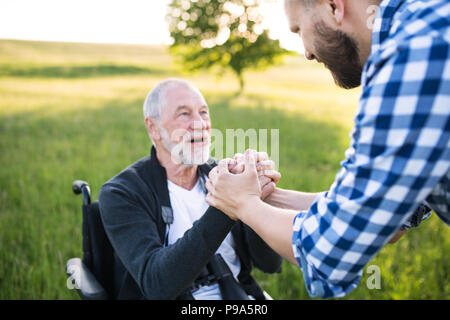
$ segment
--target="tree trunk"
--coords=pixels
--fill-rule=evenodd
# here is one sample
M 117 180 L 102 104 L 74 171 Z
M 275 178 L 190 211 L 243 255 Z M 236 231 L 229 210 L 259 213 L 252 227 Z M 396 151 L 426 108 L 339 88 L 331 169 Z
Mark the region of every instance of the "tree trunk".
M 239 88 L 238 94 L 242 93 L 244 89 L 245 85 L 244 78 L 242 73 L 238 73 L 239 83 L 240 87 Z

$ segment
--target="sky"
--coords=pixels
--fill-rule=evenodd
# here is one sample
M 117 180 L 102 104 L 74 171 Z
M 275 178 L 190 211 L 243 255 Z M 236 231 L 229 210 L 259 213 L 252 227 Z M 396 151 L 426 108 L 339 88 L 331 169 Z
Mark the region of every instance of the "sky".
M 12 39 L 77 42 L 116 43 L 141 44 L 169 44 L 169 34 L 165 18 L 168 0 L 0 0 L 0 39 Z M 280 39 L 281 45 L 288 49 L 304 52 L 300 38 L 289 31 L 283 8 L 283 0 L 262 0 L 261 12 L 265 18 L 264 20 L 270 28 L 271 37 Z

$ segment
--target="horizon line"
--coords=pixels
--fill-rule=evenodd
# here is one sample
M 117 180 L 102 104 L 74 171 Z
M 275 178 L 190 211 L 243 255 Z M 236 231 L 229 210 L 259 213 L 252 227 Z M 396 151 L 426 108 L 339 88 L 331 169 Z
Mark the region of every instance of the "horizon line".
M 147 46 L 153 46 L 170 47 L 170 44 L 162 42 L 157 43 L 131 42 L 123 42 L 119 41 L 115 42 L 111 42 L 92 40 L 93 41 L 87 40 L 70 40 L 48 39 L 41 39 L 25 38 L 1 37 L 0 35 L 0 40 L 24 41 L 35 42 L 42 42 L 63 43 L 86 44 L 94 44 L 117 45 L 124 45 Z M 280 46 L 285 49 L 289 51 L 296 52 L 303 55 L 304 53 L 303 51 L 299 51 L 294 49 L 287 48 L 286 46 L 282 46 L 280 41 Z

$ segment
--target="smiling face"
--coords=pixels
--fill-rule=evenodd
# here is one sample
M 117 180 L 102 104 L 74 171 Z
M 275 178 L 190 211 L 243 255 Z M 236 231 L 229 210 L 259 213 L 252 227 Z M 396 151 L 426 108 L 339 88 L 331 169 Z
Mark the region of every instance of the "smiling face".
M 355 88 L 361 84 L 361 76 L 363 68 L 356 40 L 341 30 L 333 29 L 328 22 L 332 19 L 334 14 L 332 6 L 326 1 L 319 3 L 313 3 L 308 0 L 285 0 L 285 9 L 291 31 L 297 34 L 302 38 L 305 50 L 305 55 L 307 59 L 312 60 L 322 63 L 330 70 L 337 85 L 347 89 Z
M 209 114 L 209 109 L 203 97 L 198 90 L 182 85 L 175 85 L 167 88 L 165 92 L 165 105 L 162 111 L 159 127 L 161 136 L 160 140 L 162 147 L 166 149 L 171 155 L 172 161 L 188 165 L 199 165 L 205 163 L 208 159 L 210 155 L 211 136 L 211 124 Z

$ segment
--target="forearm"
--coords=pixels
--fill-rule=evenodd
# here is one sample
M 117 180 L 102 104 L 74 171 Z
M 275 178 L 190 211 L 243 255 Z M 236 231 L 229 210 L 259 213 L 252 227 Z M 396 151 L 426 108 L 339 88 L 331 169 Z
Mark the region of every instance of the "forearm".
M 194 223 L 193 227 L 186 231 L 182 238 L 178 239 L 175 243 L 157 251 L 149 263 L 146 272 L 149 277 L 147 283 L 151 284 L 151 291 L 154 291 L 154 284 L 158 284 L 159 289 L 155 292 L 167 291 L 171 292 L 165 296 L 157 294 L 158 299 L 163 298 L 173 299 L 183 290 L 194 281 L 196 276 L 207 263 L 217 250 L 235 223 L 217 209 L 210 207 L 201 218 Z
M 287 260 L 297 265 L 297 262 L 293 255 L 292 244 L 293 222 L 298 212 L 296 211 L 278 208 L 272 206 L 264 202 L 256 197 L 254 197 L 249 199 L 239 211 L 238 215 L 243 222 L 254 230 L 270 247 Z
M 276 187 L 275 191 L 266 198 L 265 201 L 272 206 L 280 208 L 294 210 L 299 211 L 304 210 L 308 210 L 316 198 L 318 194 L 316 193 L 307 193 L 277 188 Z

